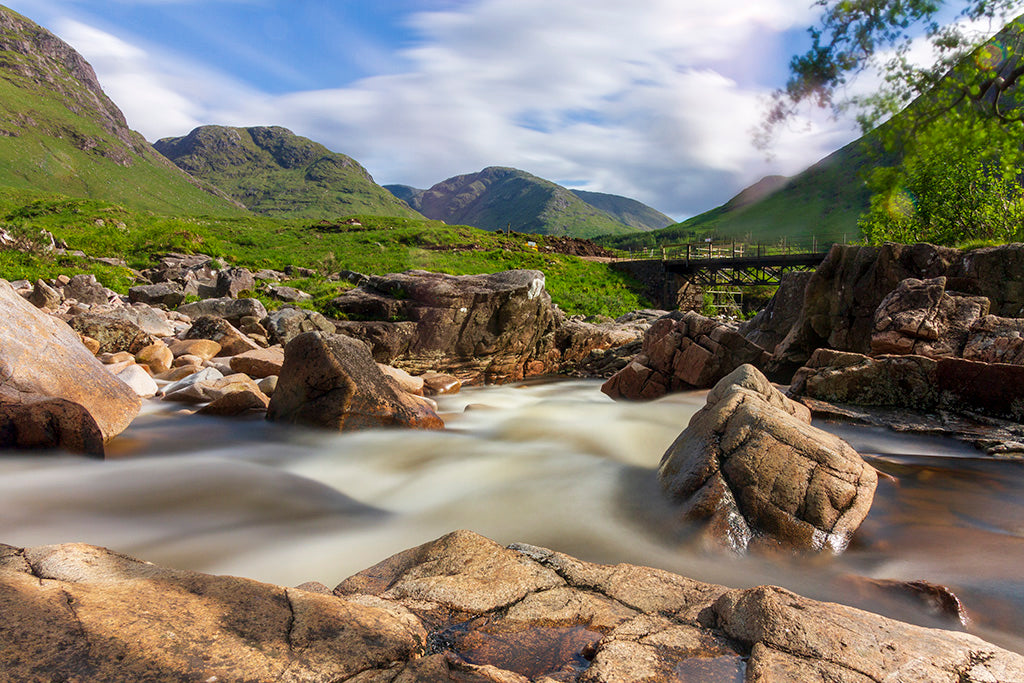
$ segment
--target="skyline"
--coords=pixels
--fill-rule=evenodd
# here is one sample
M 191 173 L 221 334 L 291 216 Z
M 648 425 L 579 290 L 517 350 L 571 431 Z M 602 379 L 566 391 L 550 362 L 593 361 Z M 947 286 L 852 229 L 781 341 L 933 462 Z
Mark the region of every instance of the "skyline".
M 827 112 L 812 112 L 783 129 L 770 162 L 753 146 L 751 132 L 764 114 L 762 99 L 785 81 L 788 57 L 802 47 L 814 15 L 806 0 L 767 0 L 714 11 L 691 0 L 645 0 L 625 8 L 613 0 L 393 0 L 378 3 L 253 0 L 7 0 L 6 5 L 65 39 L 92 64 L 105 91 L 124 112 L 130 126 L 151 141 L 185 135 L 198 125 L 280 125 L 360 161 L 379 183 L 425 188 L 454 175 L 475 172 L 487 166 L 512 166 L 572 188 L 632 197 L 680 220 L 724 203 L 743 188 L 771 173 L 793 175 L 859 135 L 851 121 L 832 121 Z

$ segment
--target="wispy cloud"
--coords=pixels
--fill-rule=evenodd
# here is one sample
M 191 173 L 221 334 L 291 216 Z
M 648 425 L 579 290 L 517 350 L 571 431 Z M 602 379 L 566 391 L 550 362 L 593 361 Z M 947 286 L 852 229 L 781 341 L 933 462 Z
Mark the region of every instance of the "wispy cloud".
M 79 21 L 62 20 L 54 28 L 92 62 L 107 92 L 125 111 L 130 123 L 150 139 L 183 134 L 199 123 L 284 125 L 363 162 L 379 181 L 427 186 L 447 177 L 492 165 L 512 165 L 551 179 L 581 181 L 585 189 L 630 195 L 680 218 L 712 207 L 767 172 L 795 172 L 853 137 L 850 127 L 821 117 L 803 120 L 782 135 L 773 166 L 752 146 L 748 132 L 762 117 L 761 101 L 773 84 L 751 85 L 751 65 L 786 62 L 778 34 L 813 22 L 807 0 L 765 0 L 713 7 L 696 0 L 640 0 L 627 5 L 618 0 L 481 0 L 445 3 L 445 9 L 419 11 L 408 16 L 418 40 L 396 57 L 409 68 L 325 89 L 270 95 L 246 86 L 196 59 L 167 54 L 139 41 L 129 42 Z

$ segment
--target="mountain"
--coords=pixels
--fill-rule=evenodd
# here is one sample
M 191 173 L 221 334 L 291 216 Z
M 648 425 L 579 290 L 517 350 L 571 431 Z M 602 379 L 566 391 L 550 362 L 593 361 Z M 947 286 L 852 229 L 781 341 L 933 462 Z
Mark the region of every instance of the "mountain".
M 406 185 L 396 184 L 383 185 L 383 187 L 396 197 L 401 200 L 408 203 L 414 199 L 417 195 L 422 194 L 425 190 Z
M 518 232 L 537 234 L 563 235 L 588 238 L 600 235 L 619 235 L 637 231 L 618 218 L 587 203 L 564 187 L 517 169 L 502 167 L 488 167 L 479 172 L 452 177 L 412 196 L 408 201 L 410 206 L 429 218 L 455 224 L 463 224 L 494 231 L 504 230 L 509 227 Z
M 675 222 L 672 218 L 636 200 L 616 195 L 578 190 L 570 190 L 573 194 L 588 204 L 611 215 L 627 225 L 642 231 L 656 230 L 667 226 Z
M 369 173 L 353 159 L 281 127 L 261 127 L 239 128 L 219 126 L 202 126 L 183 137 L 161 139 L 154 145 L 158 151 L 191 175 L 213 184 L 256 213 L 284 217 L 327 218 L 356 214 L 419 217 L 409 206 L 375 183 Z
M 244 213 L 244 209 L 219 192 L 186 175 L 160 155 L 140 135 L 129 128 L 121 111 L 104 93 L 91 66 L 71 46 L 28 19 L 0 5 L 0 185 L 112 201 L 135 208 L 170 213 L 227 215 Z

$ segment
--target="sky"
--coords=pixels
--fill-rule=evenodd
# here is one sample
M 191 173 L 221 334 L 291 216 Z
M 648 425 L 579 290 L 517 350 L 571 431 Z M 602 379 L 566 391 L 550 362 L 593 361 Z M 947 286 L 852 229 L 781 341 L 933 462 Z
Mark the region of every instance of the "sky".
M 738 0 L 721 4 L 696 0 L 373 0 L 0 0 L 70 43 L 93 65 L 104 89 L 125 114 L 130 126 L 150 140 L 185 135 L 198 125 L 281 125 L 360 161 L 380 184 L 404 184 L 424 189 L 453 175 L 475 172 L 487 166 L 512 166 L 573 188 L 633 197 L 679 220 L 715 207 L 768 173 L 794 174 L 858 136 L 852 121 L 832 119 L 827 112 L 808 111 L 783 129 L 770 155 L 754 147 L 751 133 L 764 116 L 766 97 L 785 81 L 788 58 L 806 44 L 806 27 L 815 22 L 812 0 Z

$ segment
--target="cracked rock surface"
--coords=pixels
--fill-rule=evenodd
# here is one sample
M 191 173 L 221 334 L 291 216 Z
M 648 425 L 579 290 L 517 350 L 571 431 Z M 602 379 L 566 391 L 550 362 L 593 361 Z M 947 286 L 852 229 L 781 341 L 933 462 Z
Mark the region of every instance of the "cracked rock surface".
M 286 681 L 412 682 L 416 681 L 521 682 L 720 681 L 932 681 L 958 683 L 1024 680 L 1024 658 L 964 633 L 914 626 L 849 607 L 810 600 L 774 586 L 735 590 L 644 567 L 594 565 L 551 550 L 523 544 L 504 547 L 469 531 L 458 531 L 388 559 L 342 582 L 332 593 L 313 583 L 310 590 L 283 588 L 246 579 L 163 568 L 93 546 L 74 544 L 21 549 L 0 545 L 0 668 L 7 680 Z
M 786 397 L 755 368 L 745 364 L 720 381 L 708 394 L 707 402 L 663 456 L 658 474 L 663 490 L 679 504 L 683 518 L 707 522 L 702 531 L 705 541 L 741 552 L 752 542 L 774 542 L 800 550 L 843 549 L 870 509 L 877 481 L 876 472 L 843 440 L 810 425 L 810 410 Z

